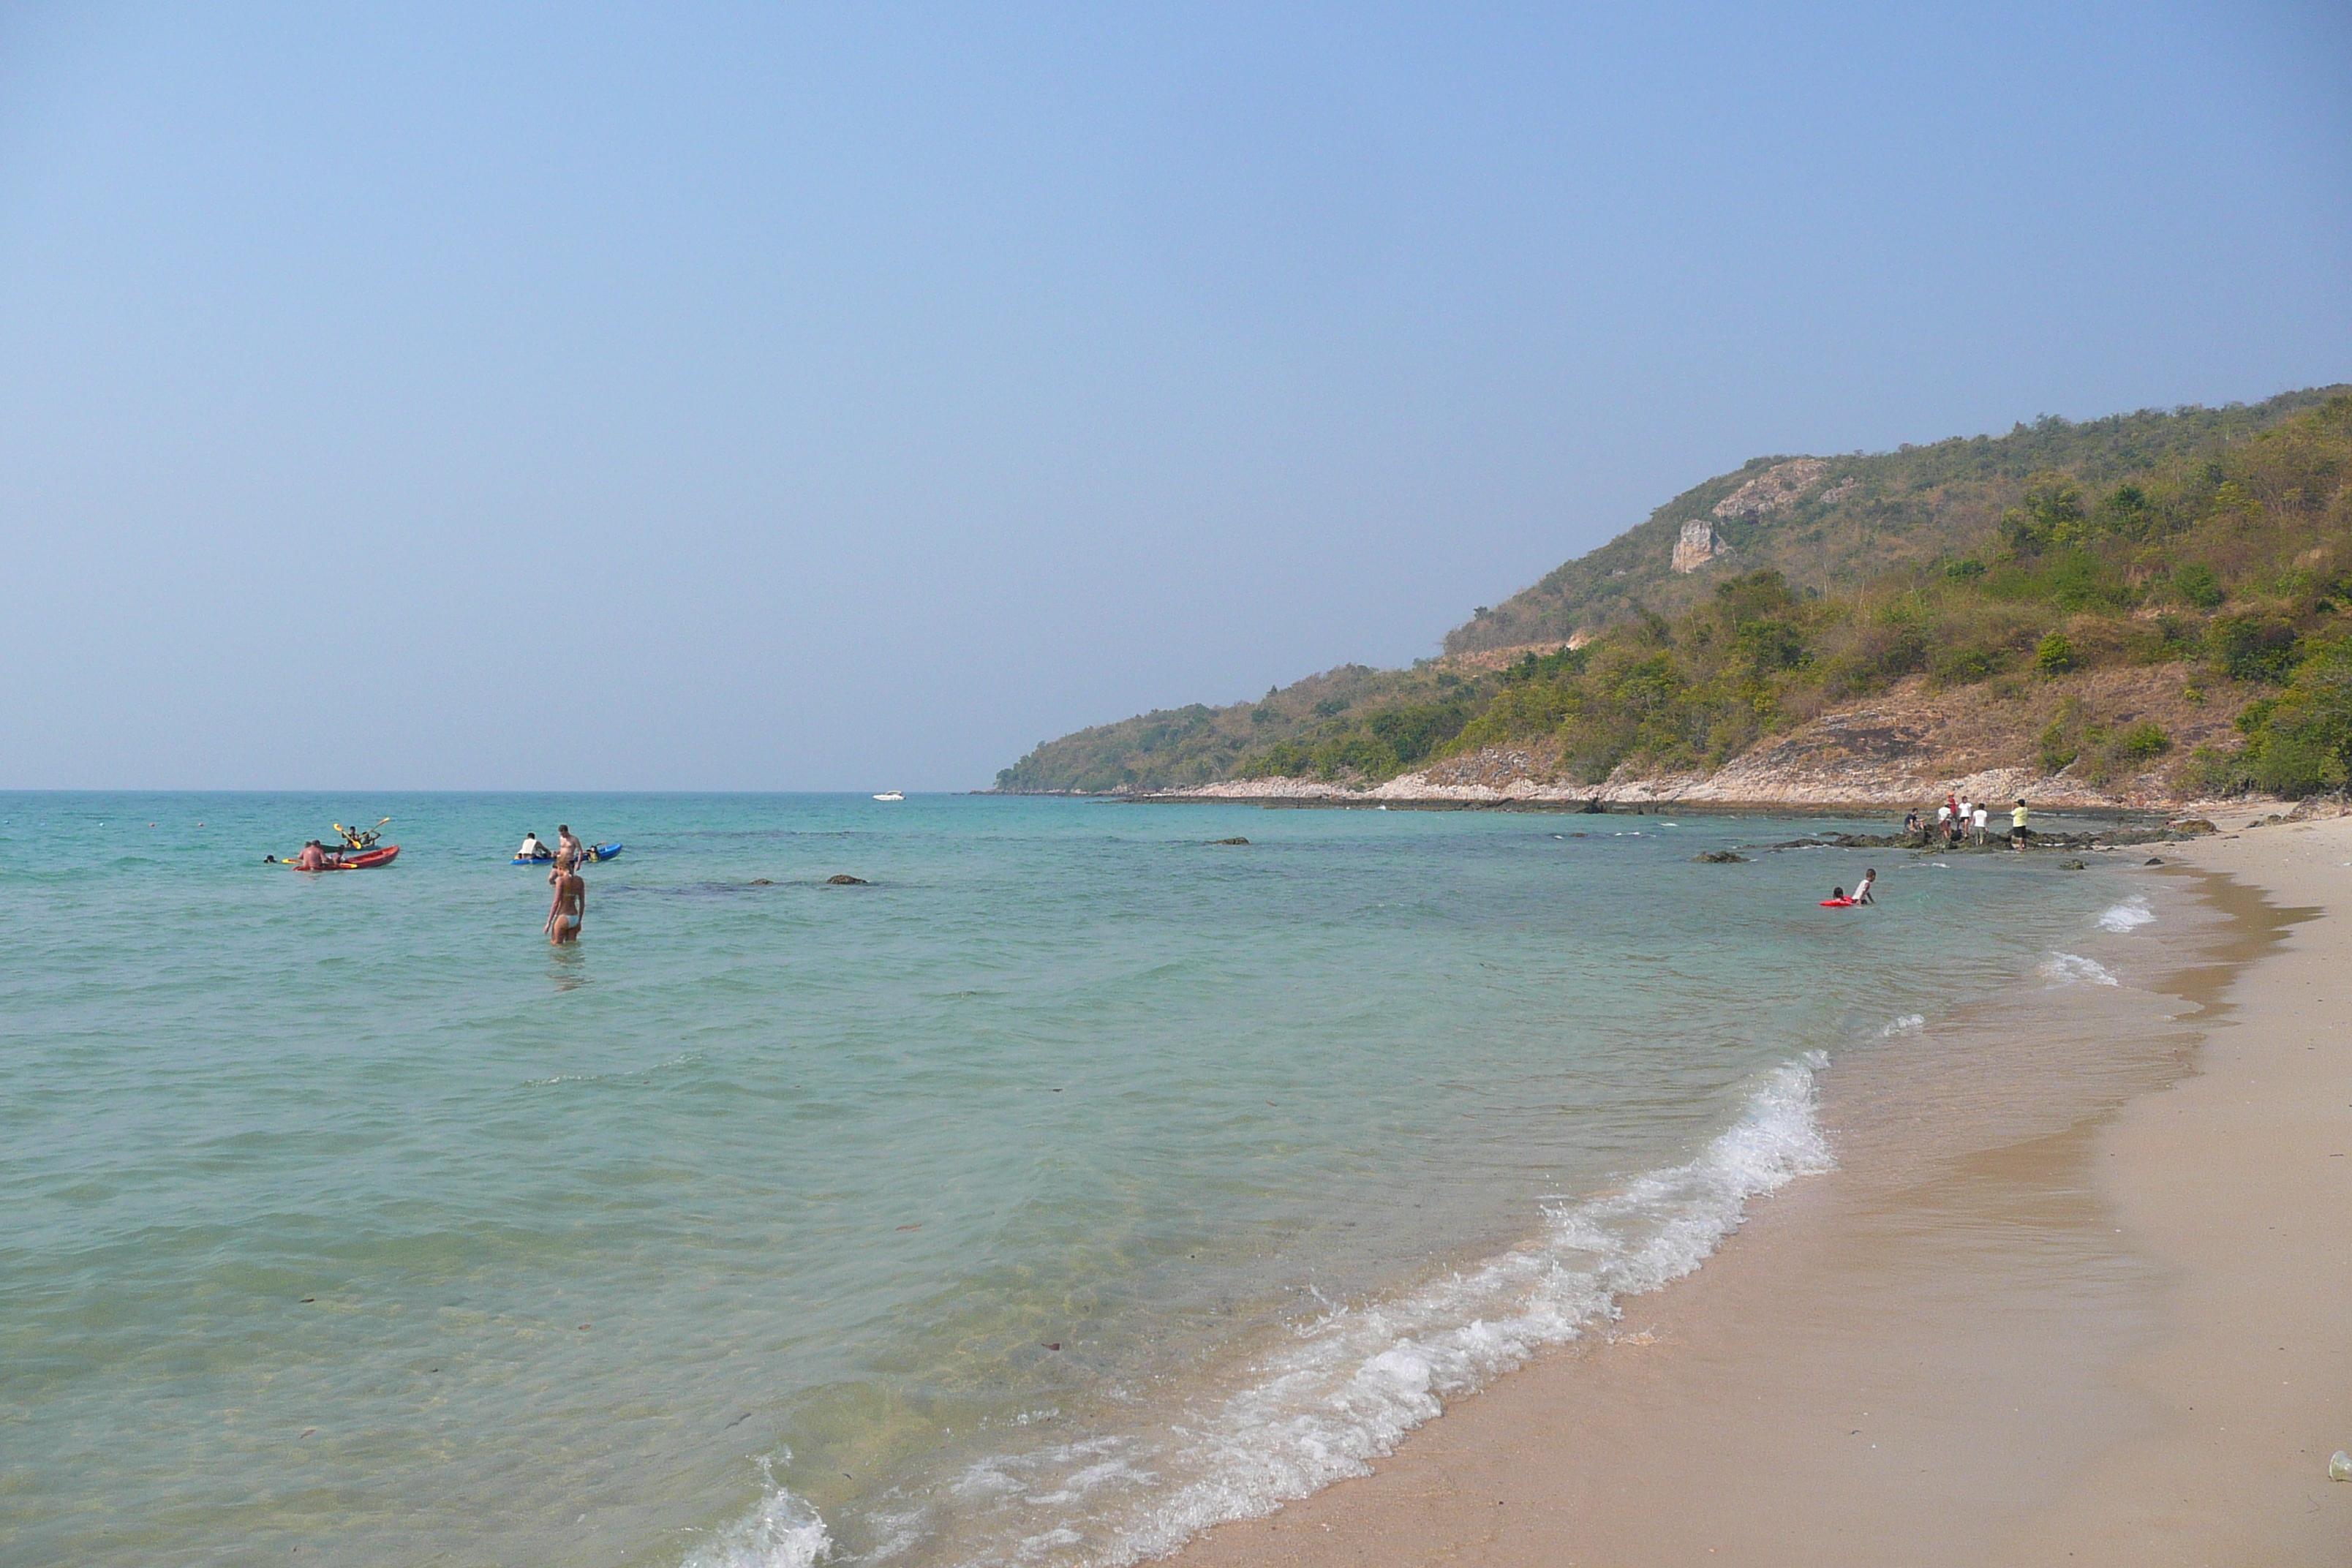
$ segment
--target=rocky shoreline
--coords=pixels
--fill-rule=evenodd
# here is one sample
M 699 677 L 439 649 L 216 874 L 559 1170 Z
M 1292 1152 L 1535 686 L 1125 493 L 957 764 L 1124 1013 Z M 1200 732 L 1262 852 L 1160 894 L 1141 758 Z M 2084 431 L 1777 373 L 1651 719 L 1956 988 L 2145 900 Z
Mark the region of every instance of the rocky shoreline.
M 1733 764 L 1711 775 L 1610 778 L 1598 785 L 1538 778 L 1523 773 L 1496 783 L 1456 781 L 1419 772 L 1370 785 L 1297 777 L 1233 780 L 1181 788 L 1124 790 L 1092 797 L 1148 804 L 1247 803 L 1280 807 L 1386 807 L 1410 809 L 1511 809 L 1599 814 L 1846 814 L 1932 808 L 1948 794 L 2002 805 L 2022 797 L 2036 810 L 2144 818 L 2211 816 L 2218 811 L 2276 811 L 2288 804 L 2263 796 L 2218 801 L 2178 796 L 2149 786 L 2121 792 L 2103 791 L 2025 768 L 1996 768 L 1941 778 L 1883 777 L 1874 780 L 1758 776 Z

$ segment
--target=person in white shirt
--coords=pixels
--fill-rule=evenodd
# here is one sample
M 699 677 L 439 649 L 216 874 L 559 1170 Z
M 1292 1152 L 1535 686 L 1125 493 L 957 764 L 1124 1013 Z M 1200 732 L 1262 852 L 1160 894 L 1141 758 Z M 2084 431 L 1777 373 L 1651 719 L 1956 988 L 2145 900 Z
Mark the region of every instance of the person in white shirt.
M 1965 798 L 1960 801 L 1956 826 L 1963 835 L 1969 831 L 1972 818 L 1973 802 Z
M 535 831 L 529 832 L 515 854 L 518 858 L 536 860 L 550 858 L 551 853 L 537 837 Z
M 1948 839 L 1955 810 L 1948 802 L 1937 806 L 1937 828 L 1939 836 Z
M 1974 808 L 1972 824 L 1975 841 L 1979 845 L 1984 844 L 1989 818 L 1988 807 L 1979 803 Z
M 1853 890 L 1853 899 L 1858 904 L 1871 904 L 1875 902 L 1871 892 L 1877 876 L 1874 868 L 1867 868 L 1864 877 Z

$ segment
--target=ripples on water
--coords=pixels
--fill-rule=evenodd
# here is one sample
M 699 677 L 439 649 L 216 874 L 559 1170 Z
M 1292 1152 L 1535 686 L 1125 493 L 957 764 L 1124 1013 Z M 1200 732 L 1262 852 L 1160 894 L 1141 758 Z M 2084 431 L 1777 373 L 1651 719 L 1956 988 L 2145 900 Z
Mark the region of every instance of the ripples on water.
M 1808 825 L 1680 818 L 1575 831 L 1559 816 L 813 796 L 392 797 L 0 795 L 0 1050 L 12 1090 L 0 1112 L 0 1371 L 13 1418 L 0 1515 L 22 1560 L 203 1563 L 290 1552 L 328 1562 L 793 1563 L 1122 1560 L 1344 1473 L 1460 1392 L 1704 1257 L 1751 1195 L 1824 1163 L 1809 1077 L 1848 1040 L 1914 1035 L 1954 1001 L 2052 963 L 2052 980 L 2097 979 L 2057 945 L 2147 912 L 2098 884 L 1990 857 L 1885 881 L 1877 910 L 1826 912 L 1814 902 L 1868 856 L 1822 848 L 1699 867 L 1697 849 L 1790 837 Z M 547 947 L 542 875 L 504 863 L 513 841 L 562 817 L 628 851 L 594 868 L 583 944 Z M 403 856 L 384 871 L 308 879 L 258 862 L 343 819 L 389 813 Z

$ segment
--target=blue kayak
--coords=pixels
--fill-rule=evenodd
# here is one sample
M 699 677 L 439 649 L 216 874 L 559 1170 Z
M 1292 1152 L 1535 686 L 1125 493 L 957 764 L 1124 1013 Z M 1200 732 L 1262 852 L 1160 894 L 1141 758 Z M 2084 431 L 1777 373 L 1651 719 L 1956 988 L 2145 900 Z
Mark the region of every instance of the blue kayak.
M 590 847 L 585 854 L 588 862 L 599 862 L 613 859 L 623 851 L 623 843 L 614 842 Z M 540 858 L 515 856 L 509 863 L 515 865 L 546 865 L 553 863 L 554 856 L 550 854 Z

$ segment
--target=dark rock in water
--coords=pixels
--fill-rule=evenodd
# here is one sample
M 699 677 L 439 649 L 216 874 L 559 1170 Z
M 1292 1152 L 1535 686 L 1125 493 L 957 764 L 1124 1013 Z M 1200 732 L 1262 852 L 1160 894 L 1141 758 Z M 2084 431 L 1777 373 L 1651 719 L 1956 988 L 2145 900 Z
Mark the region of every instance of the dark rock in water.
M 856 886 L 871 885 L 866 879 L 845 874 L 836 874 L 826 879 L 828 885 L 838 886 Z
M 1749 863 L 1749 858 L 1732 850 L 1705 851 L 1693 858 L 1696 862 L 1708 864 L 1738 864 Z
M 2183 818 L 2167 824 L 2168 837 L 2182 837 L 2210 835 L 2218 831 L 2214 824 L 2204 818 Z
M 1246 846 L 1251 842 L 1245 837 L 1234 837 L 1213 841 L 1214 845 Z
M 774 885 L 772 879 L 755 879 L 748 885 L 758 887 Z
M 2078 859 L 2069 859 L 2060 863 L 2060 868 L 2069 870 L 2079 870 L 2087 869 L 2087 862 Z
M 2152 857 L 2144 861 L 2145 866 L 2159 866 L 2167 863 L 2160 858 Z

